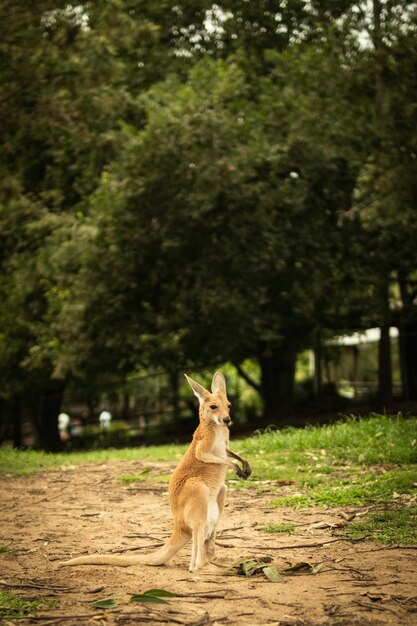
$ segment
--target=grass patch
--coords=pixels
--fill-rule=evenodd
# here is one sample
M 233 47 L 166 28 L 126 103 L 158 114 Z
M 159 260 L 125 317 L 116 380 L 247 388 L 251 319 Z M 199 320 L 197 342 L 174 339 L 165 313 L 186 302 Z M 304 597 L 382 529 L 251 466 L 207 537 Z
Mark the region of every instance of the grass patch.
M 250 485 L 263 491 L 268 490 L 268 481 L 285 481 L 294 483 L 298 491 L 307 489 L 311 494 L 313 488 L 319 489 L 328 482 L 327 478 L 332 481 L 354 480 L 368 468 L 374 469 L 380 467 L 388 472 L 399 467 L 417 465 L 417 418 L 413 417 L 378 415 L 374 414 L 368 418 L 351 417 L 343 419 L 334 424 L 297 429 L 287 428 L 279 431 L 270 429 L 251 437 L 234 443 L 233 448 L 248 459 L 254 471 L 249 482 L 237 481 L 234 485 L 235 489 Z
M 149 475 L 151 471 L 151 468 L 146 468 L 140 472 L 136 474 L 132 474 L 124 475 L 120 476 L 119 479 L 122 483 L 127 484 L 129 484 L 139 482 L 144 482 L 149 479 Z
M 416 468 L 407 468 L 393 469 L 384 473 L 360 472 L 354 473 L 343 479 L 330 476 L 316 484 L 305 488 L 303 493 L 298 493 L 274 500 L 274 506 L 288 505 L 297 508 L 305 508 L 313 506 L 323 506 L 327 507 L 336 506 L 370 505 L 392 500 L 398 494 L 409 494 L 415 492 Z
M 401 415 L 392 416 L 373 414 L 367 418 L 350 416 L 333 424 L 299 429 L 291 427 L 281 430 L 267 430 L 254 437 L 241 441 L 241 451 L 260 456 L 275 455 L 281 453 L 294 464 L 300 461 L 342 461 L 366 465 L 374 465 L 380 463 L 402 464 L 417 463 L 417 417 L 408 418 Z
M 302 481 L 307 473 L 332 474 L 337 469 L 354 465 L 365 466 L 381 464 L 390 465 L 417 464 L 417 417 L 409 418 L 399 415 L 392 417 L 374 414 L 368 418 L 352 417 L 341 420 L 334 424 L 296 429 L 292 427 L 281 430 L 270 429 L 232 444 L 235 450 L 248 458 L 254 467 L 254 480 L 287 480 Z M 111 460 L 178 461 L 188 445 L 168 445 L 54 454 L 49 454 L 32 450 L 18 451 L 11 448 L 0 448 L 0 473 L 28 474 L 50 468 L 81 463 L 105 462 Z
M 394 510 L 399 501 L 398 496 L 408 497 L 408 504 L 412 504 L 416 488 L 417 466 L 417 418 L 374 414 L 367 418 L 349 417 L 330 425 L 301 428 L 270 429 L 247 438 L 232 442 L 232 449 L 248 459 L 253 471 L 249 481 L 241 481 L 231 472 L 227 473 L 231 488 L 238 489 L 244 487 L 275 494 L 274 506 L 310 507 L 315 506 L 333 507 L 364 506 L 392 503 Z M 101 463 L 113 460 L 127 460 L 177 463 L 188 445 L 165 445 L 60 454 L 55 455 L 32 451 L 22 451 L 0 448 L 0 472 L 27 474 L 42 470 L 81 463 Z M 167 483 L 170 476 L 147 468 L 140 472 L 123 476 L 119 479 L 126 484 L 147 481 Z M 375 519 L 373 523 L 382 527 L 384 521 Z M 291 532 L 270 529 L 268 532 Z
M 44 598 L 33 600 L 28 600 L 21 596 L 5 591 L 0 591 L 0 618 L 19 618 L 31 615 L 35 612 L 41 610 L 47 610 L 57 606 L 57 600 L 50 598 Z
M 138 447 L 138 448 L 111 449 L 81 452 L 51 454 L 32 450 L 16 450 L 12 448 L 0 448 L 0 473 L 10 473 L 23 475 L 45 470 L 86 463 L 102 463 L 119 460 L 128 461 L 152 461 L 159 462 L 163 461 L 178 462 L 187 446 L 171 444 L 171 445 Z
M 268 524 L 267 526 L 259 528 L 259 530 L 264 532 L 271 533 L 291 533 L 295 531 L 295 525 L 291 523 L 282 523 L 280 524 Z
M 417 506 L 412 507 L 388 510 L 370 514 L 360 521 L 356 521 L 350 524 L 344 529 L 343 534 L 351 539 L 357 540 L 365 537 L 386 544 L 415 544 L 417 541 Z

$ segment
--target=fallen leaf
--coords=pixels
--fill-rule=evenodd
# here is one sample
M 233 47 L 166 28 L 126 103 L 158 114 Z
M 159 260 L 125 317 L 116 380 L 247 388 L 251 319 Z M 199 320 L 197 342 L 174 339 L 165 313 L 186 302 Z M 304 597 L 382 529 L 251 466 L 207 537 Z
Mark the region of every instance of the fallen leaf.
M 163 589 L 151 589 L 146 591 L 145 591 L 143 595 L 155 596 L 160 597 L 176 597 L 176 594 L 173 593 Z
M 260 569 L 260 567 L 259 563 L 255 560 L 246 560 L 248 561 L 243 561 L 240 565 L 240 567 L 241 571 L 244 575 L 249 576 L 253 575 L 256 571 Z
M 155 596 L 151 596 L 144 594 L 135 594 L 131 596 L 130 601 L 133 602 L 148 603 L 152 603 L 167 604 L 167 601 L 159 597 Z
M 318 563 L 312 567 L 311 573 L 313 574 L 317 574 L 322 568 L 323 567 L 323 563 Z
M 278 571 L 275 567 L 268 566 L 263 568 L 263 572 L 266 577 L 272 582 L 276 582 L 285 583 L 286 581 L 284 578 Z
M 167 597 L 175 597 L 175 594 L 163 589 L 151 589 L 146 591 L 142 594 L 135 594 L 131 596 L 130 601 L 133 602 L 140 602 L 147 603 L 145 602 L 154 603 L 167 604 L 167 601 L 162 598 Z
M 268 556 L 264 556 L 259 559 L 247 559 L 239 561 L 228 568 L 229 572 L 232 569 L 237 570 L 237 573 L 249 577 L 258 574 L 263 574 L 272 582 L 285 582 L 281 575 L 275 567 L 266 565 L 268 563 L 272 561 L 272 558 Z
M 97 600 L 92 602 L 91 605 L 92 606 L 96 608 L 101 608 L 103 609 L 112 608 L 116 606 L 116 600 L 120 597 L 118 596 L 109 596 L 109 597 Z

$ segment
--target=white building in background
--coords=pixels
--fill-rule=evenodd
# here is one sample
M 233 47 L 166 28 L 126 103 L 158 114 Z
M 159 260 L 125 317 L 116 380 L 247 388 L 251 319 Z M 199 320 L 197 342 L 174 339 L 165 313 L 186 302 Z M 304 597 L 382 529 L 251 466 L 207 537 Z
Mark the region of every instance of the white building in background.
M 349 397 L 361 397 L 368 396 L 376 392 L 378 377 L 378 345 L 380 338 L 380 328 L 372 328 L 365 331 L 346 335 L 337 336 L 327 341 L 323 353 L 321 368 L 323 385 L 330 384 L 335 386 L 340 394 Z M 401 394 L 400 356 L 399 351 L 399 329 L 391 326 L 390 330 L 393 377 L 393 390 L 395 395 Z M 311 350 L 310 357 L 310 372 L 313 377 L 315 359 L 314 354 Z
M 372 328 L 362 332 L 358 332 L 351 335 L 346 335 L 335 337 L 328 342 L 333 345 L 348 346 L 357 346 L 363 344 L 375 343 L 379 342 L 380 338 L 380 328 Z M 399 335 L 398 328 L 394 327 L 390 327 L 390 335 L 391 339 L 398 339 Z

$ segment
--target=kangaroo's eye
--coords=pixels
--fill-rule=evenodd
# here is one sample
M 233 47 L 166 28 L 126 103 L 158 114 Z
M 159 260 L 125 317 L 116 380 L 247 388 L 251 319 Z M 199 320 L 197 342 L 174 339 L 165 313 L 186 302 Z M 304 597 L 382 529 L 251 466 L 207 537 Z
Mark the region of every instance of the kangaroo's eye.
M 217 405 L 213 404 L 211 404 L 210 407 L 211 410 L 216 410 L 218 408 Z

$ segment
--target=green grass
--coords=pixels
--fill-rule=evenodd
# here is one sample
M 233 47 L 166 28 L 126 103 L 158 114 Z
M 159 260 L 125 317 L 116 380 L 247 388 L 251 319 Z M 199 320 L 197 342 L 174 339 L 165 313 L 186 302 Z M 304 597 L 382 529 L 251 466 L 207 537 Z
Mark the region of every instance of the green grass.
M 366 518 L 360 521 L 356 521 L 346 527 L 343 532 L 347 537 L 356 540 L 364 538 L 369 538 L 373 540 L 387 544 L 413 544 L 417 543 L 417 506 L 407 508 L 397 508 L 369 514 Z
M 314 506 L 324 506 L 329 507 L 333 506 L 346 507 L 356 505 L 373 505 L 393 499 L 396 495 L 415 493 L 416 468 L 407 468 L 393 469 L 382 474 L 369 471 L 365 472 L 352 473 L 347 478 L 341 479 L 330 476 L 314 485 L 305 487 L 302 494 L 291 495 L 274 500 L 274 506 L 280 506 L 285 505 L 297 508 L 306 508 Z
M 151 472 L 151 468 L 145 468 L 145 469 L 138 473 L 134 474 L 129 474 L 120 476 L 120 481 L 125 484 L 129 484 L 137 482 L 144 482 L 148 480 L 149 480 Z
M 301 428 L 287 428 L 280 430 L 270 430 L 233 443 L 232 447 L 250 460 L 255 470 L 255 477 L 259 480 L 299 480 L 308 472 L 331 474 L 338 468 L 354 466 L 417 464 L 417 418 L 406 418 L 399 414 L 393 417 L 375 414 L 367 418 L 351 417 L 330 425 Z M 188 446 L 172 444 L 168 445 L 54 454 L 48 454 L 32 450 L 18 451 L 11 448 L 0 448 L 0 473 L 26 474 L 59 466 L 91 462 L 102 462 L 116 460 L 177 461 Z
M 379 506 L 383 503 L 392 508 L 408 498 L 411 502 L 417 494 L 417 418 L 374 414 L 367 418 L 349 417 L 330 425 L 302 428 L 270 429 L 247 438 L 232 442 L 232 449 L 248 459 L 253 471 L 249 481 L 242 481 L 229 471 L 230 487 L 236 489 L 246 487 L 272 494 L 274 506 L 310 507 L 315 506 L 333 507 L 366 506 Z M 113 460 L 158 461 L 178 462 L 187 446 L 166 445 L 52 455 L 33 451 L 22 451 L 0 448 L 0 472 L 23 474 L 81 463 L 101 463 Z M 170 474 L 161 475 L 159 471 L 145 469 L 140 472 L 121 476 L 120 480 L 125 483 L 148 481 L 167 483 Z M 402 532 L 399 525 L 397 541 L 401 540 Z M 375 521 L 376 526 L 383 523 Z
M 40 471 L 85 463 L 103 463 L 107 461 L 119 460 L 128 461 L 134 460 L 139 461 L 166 461 L 177 462 L 181 457 L 187 446 L 171 444 L 173 445 L 153 446 L 133 448 L 97 450 L 84 452 L 64 453 L 52 454 L 31 450 L 17 450 L 10 448 L 0 448 L 0 473 L 31 474 Z
M 291 533 L 295 531 L 295 525 L 291 523 L 282 523 L 280 524 L 268 524 L 267 526 L 259 528 L 259 530 L 264 532 L 271 533 Z
M 243 441 L 241 447 L 242 451 L 261 456 L 275 455 L 281 452 L 292 462 L 306 461 L 345 461 L 366 465 L 382 463 L 417 463 L 417 418 L 406 418 L 400 414 L 393 416 L 374 414 L 367 418 L 351 417 L 330 425 L 317 426 L 300 429 L 290 427 L 282 430 L 267 431 Z
M 57 606 L 57 600 L 50 598 L 42 598 L 34 600 L 28 600 L 19 595 L 5 591 L 0 591 L 0 618 L 19 618 L 28 616 L 39 610 L 47 610 Z

